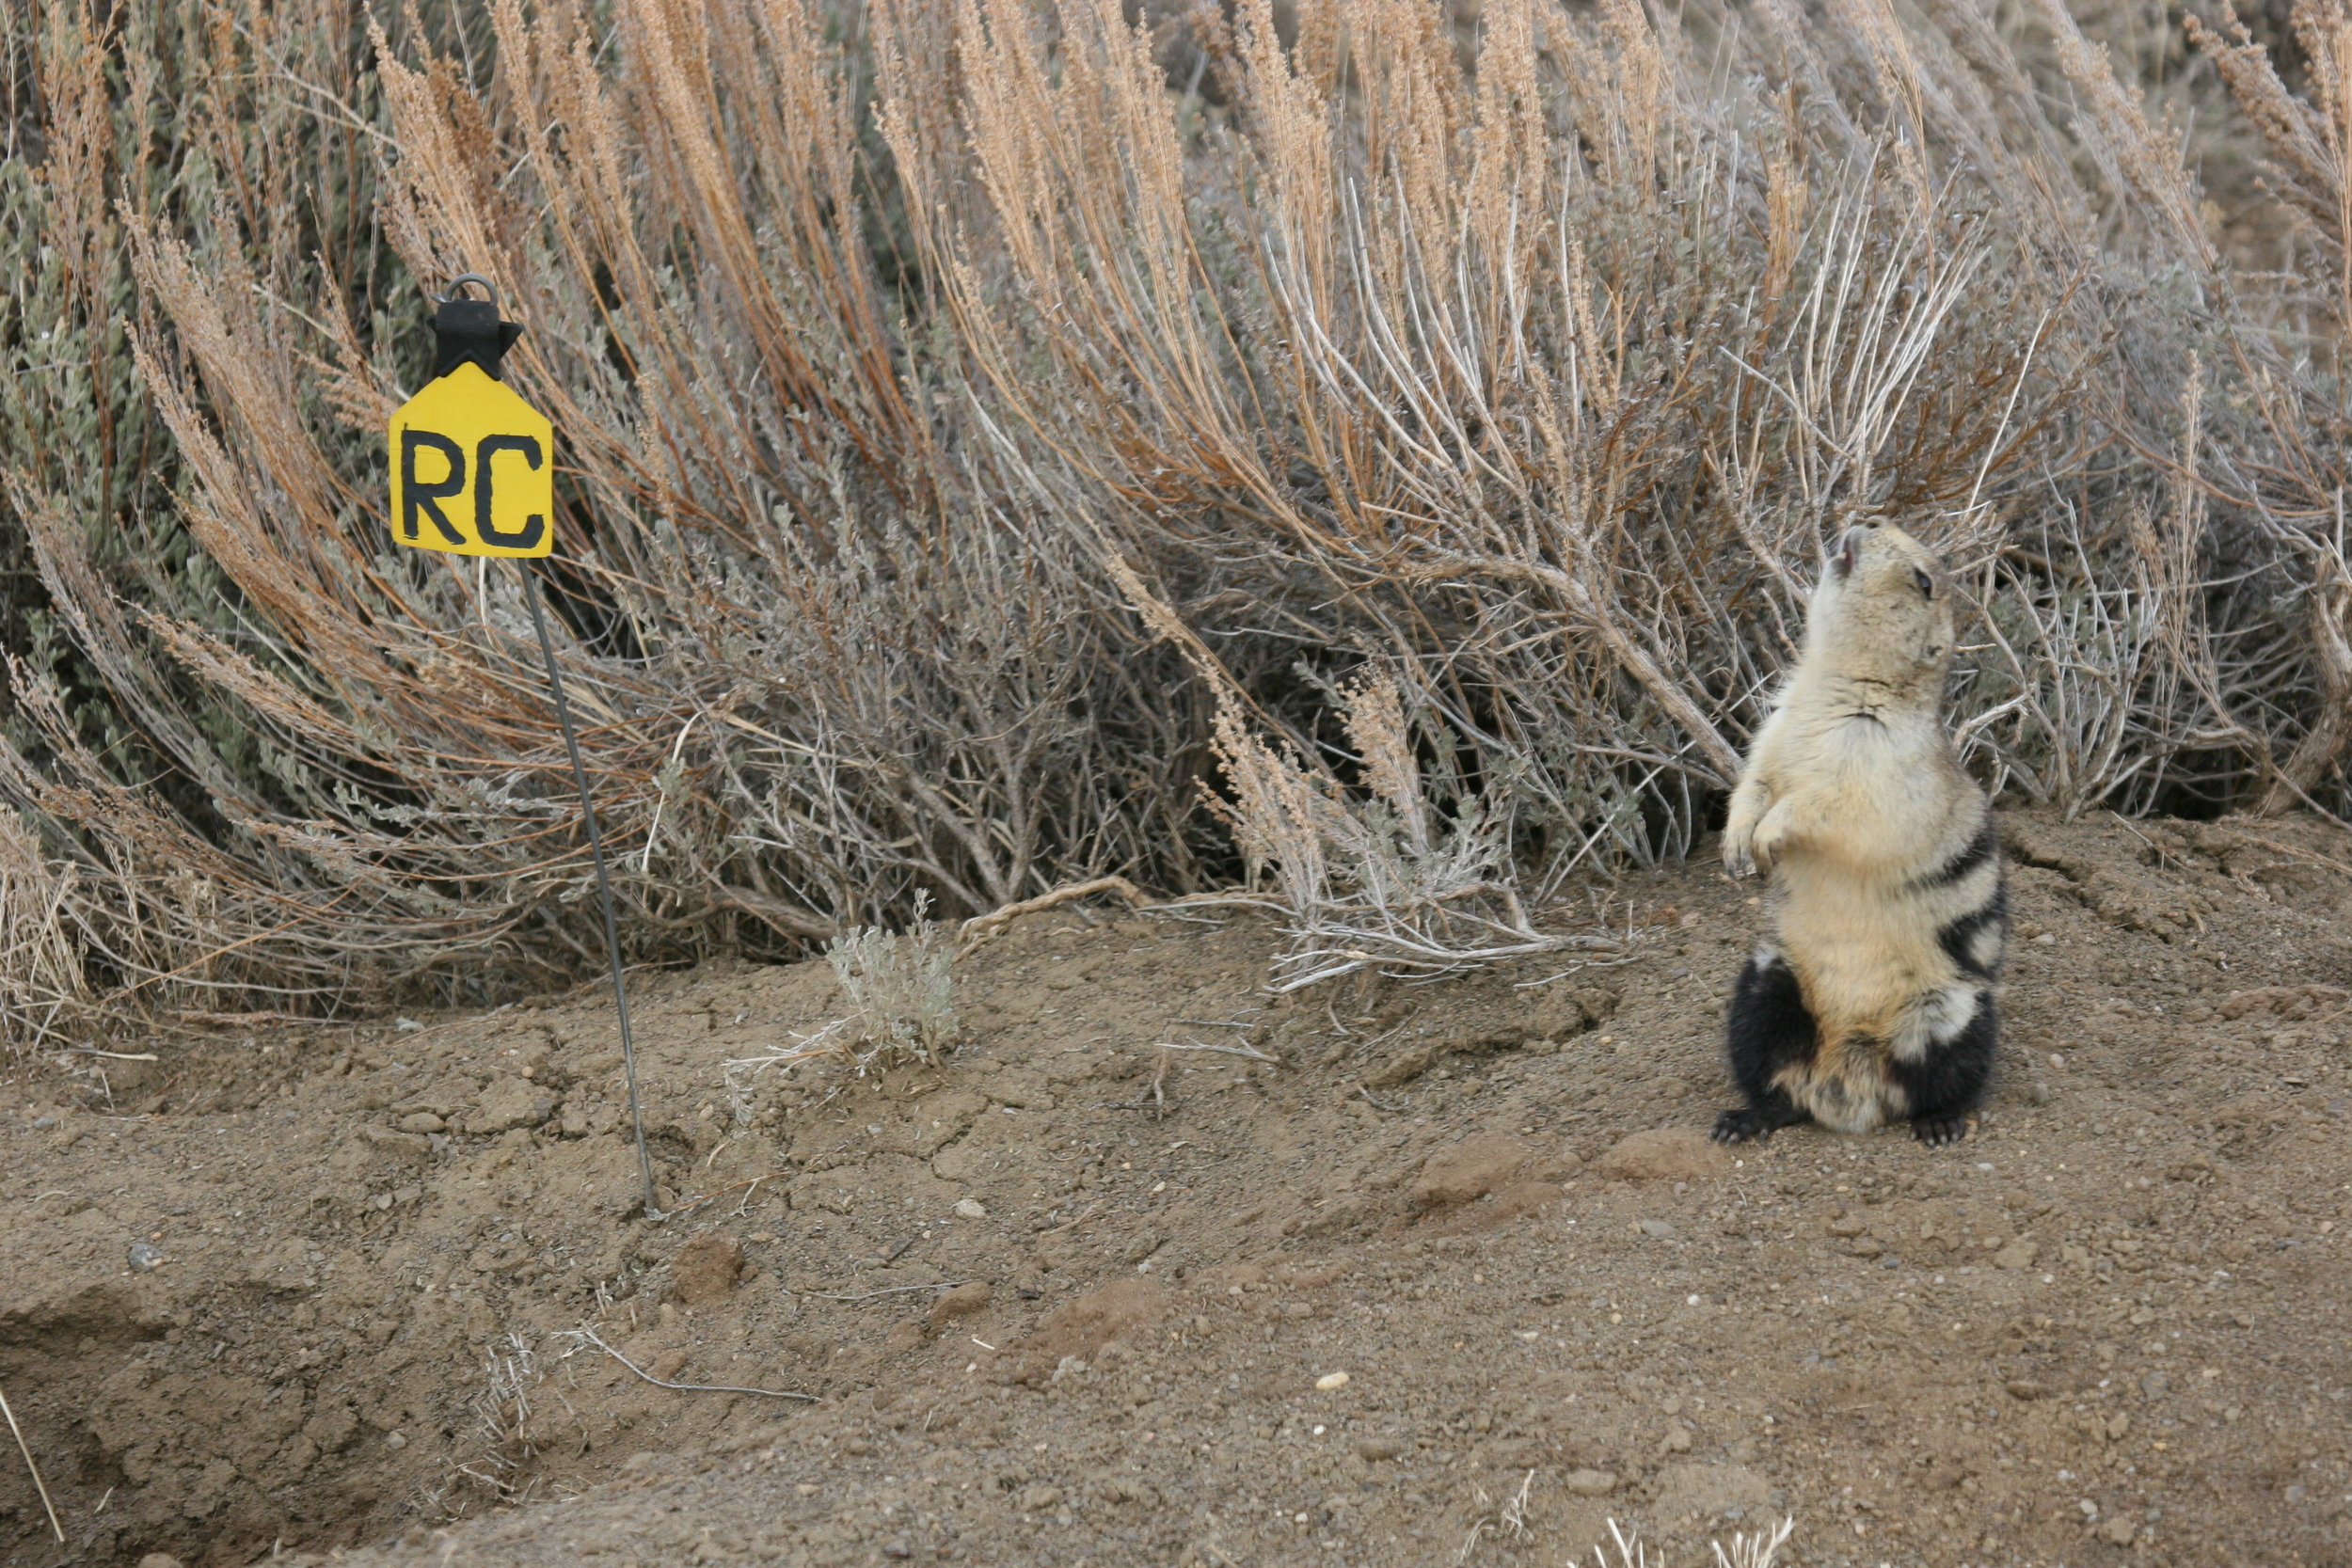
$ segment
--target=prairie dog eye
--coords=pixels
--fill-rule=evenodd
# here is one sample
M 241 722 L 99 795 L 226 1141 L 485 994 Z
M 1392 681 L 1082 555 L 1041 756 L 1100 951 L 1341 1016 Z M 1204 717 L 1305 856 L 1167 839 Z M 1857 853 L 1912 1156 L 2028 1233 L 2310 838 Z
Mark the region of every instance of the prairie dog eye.
M 1914 575 L 1915 582 L 1924 598 L 1932 599 L 1934 587 L 1932 578 L 1924 569 L 1915 568 Z

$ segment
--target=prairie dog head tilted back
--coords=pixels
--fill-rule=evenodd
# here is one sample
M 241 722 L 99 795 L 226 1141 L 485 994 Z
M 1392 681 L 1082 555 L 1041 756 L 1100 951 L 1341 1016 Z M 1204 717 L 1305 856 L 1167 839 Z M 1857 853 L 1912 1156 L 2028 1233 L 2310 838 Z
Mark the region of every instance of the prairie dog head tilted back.
M 1938 557 L 1903 531 L 1888 524 L 1849 527 L 1832 552 L 1809 608 L 1804 669 L 1878 689 L 1886 700 L 1939 703 L 1955 640 L 1955 619 L 1948 576 Z

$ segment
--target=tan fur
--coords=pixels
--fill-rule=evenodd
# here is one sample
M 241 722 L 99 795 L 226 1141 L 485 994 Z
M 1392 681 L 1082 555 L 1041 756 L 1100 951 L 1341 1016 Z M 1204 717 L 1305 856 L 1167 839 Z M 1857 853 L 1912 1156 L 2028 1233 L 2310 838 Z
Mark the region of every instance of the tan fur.
M 1950 588 L 1940 561 L 1898 528 L 1851 529 L 1811 604 L 1803 657 L 1759 734 L 1731 802 L 1724 840 L 1724 860 L 1735 875 L 1774 872 L 1776 936 L 1821 1034 L 1815 1062 L 1782 1073 L 1780 1086 L 1824 1125 L 1855 1132 L 1910 1115 L 1912 1108 L 1883 1069 L 1887 1057 L 1925 1052 L 1965 1023 L 1980 994 L 1939 945 L 1938 931 L 1994 898 L 2001 871 L 1996 857 L 1946 886 L 1918 885 L 1965 848 L 1982 828 L 1989 807 L 1982 792 L 1960 767 L 1943 719 L 1943 695 L 1955 632 Z M 1915 574 L 1927 573 L 1933 596 L 1923 595 Z

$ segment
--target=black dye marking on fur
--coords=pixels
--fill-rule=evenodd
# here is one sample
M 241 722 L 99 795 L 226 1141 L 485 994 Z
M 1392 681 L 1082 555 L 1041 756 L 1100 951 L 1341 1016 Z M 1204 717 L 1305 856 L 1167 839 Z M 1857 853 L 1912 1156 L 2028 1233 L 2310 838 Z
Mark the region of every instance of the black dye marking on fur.
M 1924 1143 L 1936 1147 L 1964 1137 L 1968 1116 L 1981 1104 L 1991 1084 L 1997 1038 L 1996 997 L 1989 988 L 1979 992 L 1977 1006 L 1967 1023 L 1954 1038 L 1938 1044 L 1916 1062 L 1889 1061 L 1887 1074 L 1907 1095 L 1915 1134 Z
M 1804 1002 L 1798 976 L 1777 954 L 1768 961 L 1751 958 L 1739 976 L 1727 1018 L 1727 1053 L 1734 1082 L 1747 1103 L 1722 1114 L 1712 1132 L 1717 1141 L 1733 1142 L 1768 1137 L 1774 1129 L 1811 1119 L 1772 1079 L 1785 1068 L 1812 1061 L 1819 1049 L 1819 1026 Z
M 1912 886 L 1923 890 L 1952 885 L 1992 860 L 1998 852 L 1999 843 L 1997 830 L 1989 813 L 1976 835 L 1947 863 L 1916 879 Z
M 1978 962 L 1973 952 L 1976 939 L 1989 927 L 2003 933 L 2005 949 L 2009 915 L 2006 879 L 1995 886 L 1993 897 L 1987 903 L 1944 926 L 1937 934 L 1940 947 L 1964 975 L 1981 981 L 1989 981 L 1999 974 L 2002 954 L 1997 951 L 1991 964 Z

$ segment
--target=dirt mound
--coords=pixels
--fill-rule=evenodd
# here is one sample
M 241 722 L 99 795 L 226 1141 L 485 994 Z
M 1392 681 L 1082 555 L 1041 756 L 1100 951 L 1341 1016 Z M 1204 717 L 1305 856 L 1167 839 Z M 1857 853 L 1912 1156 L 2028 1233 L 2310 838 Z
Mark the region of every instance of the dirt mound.
M 609 1017 L 591 990 L 549 1006 L 353 1031 L 280 1032 L 105 1069 L 79 1089 L 46 1068 L 20 1069 L 3 1136 L 13 1224 L 0 1230 L 0 1374 L 70 1535 L 58 1548 L 21 1464 L 0 1449 L 0 1540 L 10 1563 L 282 1560 L 353 1547 L 359 1562 L 1559 1562 L 1629 1520 L 1686 1562 L 1712 1534 L 1793 1511 L 1803 1563 L 2351 1560 L 2352 1293 L 2347 1283 L 2352 964 L 2341 838 L 2307 823 L 2074 825 L 2023 819 L 2003 1085 L 1967 1142 L 1949 1151 L 1796 1130 L 1737 1152 L 1709 1146 L 1720 1006 L 1757 917 L 1745 892 L 1695 866 L 1625 887 L 1653 934 L 1635 963 L 1547 983 L 1543 967 L 1272 1003 L 1260 990 L 1276 933 L 1062 911 L 1025 919 L 960 971 L 973 1042 L 943 1066 L 862 1077 L 834 1066 L 732 1071 L 837 1015 L 829 970 L 715 968 L 640 981 L 648 1121 L 669 1220 L 643 1216 Z M 1280 1062 L 1160 1045 L 1249 1045 Z

